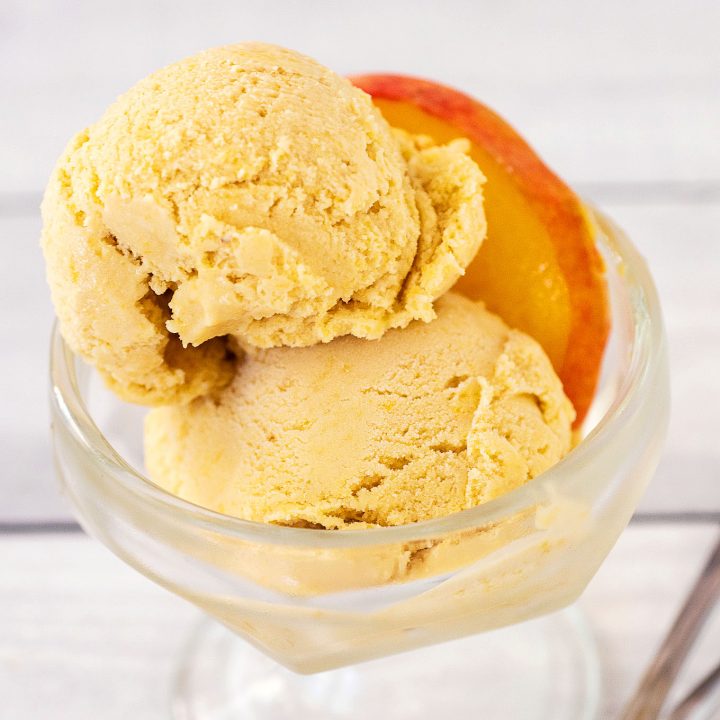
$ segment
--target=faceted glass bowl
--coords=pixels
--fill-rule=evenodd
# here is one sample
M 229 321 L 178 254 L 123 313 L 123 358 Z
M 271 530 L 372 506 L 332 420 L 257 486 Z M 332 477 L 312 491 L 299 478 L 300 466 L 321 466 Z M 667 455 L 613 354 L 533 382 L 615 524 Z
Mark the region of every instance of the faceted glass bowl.
M 56 329 L 52 342 L 51 367 L 53 433 L 58 474 L 83 526 L 129 564 L 159 584 L 183 596 L 286 667 L 301 673 L 318 672 L 517 623 L 563 608 L 579 597 L 629 520 L 655 468 L 667 424 L 669 401 L 666 345 L 657 295 L 644 262 L 626 237 L 602 214 L 590 211 L 598 226 L 597 241 L 607 266 L 613 326 L 597 396 L 577 446 L 565 459 L 526 485 L 480 507 L 423 523 L 359 531 L 331 531 L 282 527 L 231 518 L 191 504 L 160 489 L 142 474 L 142 410 L 125 404 L 106 392 L 92 370 L 70 352 Z

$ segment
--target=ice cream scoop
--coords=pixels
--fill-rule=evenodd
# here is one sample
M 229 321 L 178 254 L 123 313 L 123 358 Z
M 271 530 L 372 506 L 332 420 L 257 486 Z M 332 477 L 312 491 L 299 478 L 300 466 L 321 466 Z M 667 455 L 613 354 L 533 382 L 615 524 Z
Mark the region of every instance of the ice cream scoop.
M 470 300 L 451 292 L 436 301 L 437 318 L 428 323 L 415 321 L 403 330 L 391 330 L 374 342 L 347 337 L 306 348 L 247 349 L 239 361 L 233 382 L 223 390 L 183 406 L 155 408 L 146 419 L 145 452 L 150 478 L 168 490 L 196 504 L 242 518 L 285 525 L 333 528 L 397 525 L 441 516 L 483 503 L 522 484 L 557 462 L 570 448 L 574 411 L 545 353 L 535 341 Z
M 97 122 L 73 139 L 55 168 L 43 202 L 43 244 L 51 289 L 63 335 L 73 350 L 94 364 L 122 398 L 149 404 L 184 402 L 229 382 L 233 366 L 222 337 L 232 334 L 257 347 L 307 346 L 345 335 L 376 339 L 392 327 L 404 327 L 414 319 L 432 320 L 434 301 L 463 273 L 486 233 L 481 190 L 484 179 L 462 140 L 435 146 L 429 139 L 392 131 L 365 93 L 309 58 L 275 46 L 249 43 L 206 51 L 155 72 L 118 99 Z

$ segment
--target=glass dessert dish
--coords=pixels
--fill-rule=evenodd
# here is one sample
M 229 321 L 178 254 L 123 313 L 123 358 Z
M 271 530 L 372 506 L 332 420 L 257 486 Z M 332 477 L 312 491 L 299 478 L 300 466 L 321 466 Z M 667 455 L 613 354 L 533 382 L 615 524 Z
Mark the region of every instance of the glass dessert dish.
M 660 309 L 650 275 L 637 251 L 608 218 L 595 211 L 598 244 L 606 263 L 613 326 L 596 399 L 574 450 L 565 459 L 526 485 L 482 506 L 428 522 L 369 530 L 333 531 L 274 526 L 227 517 L 188 503 L 155 486 L 142 473 L 142 409 L 122 403 L 103 388 L 94 371 L 73 355 L 55 330 L 51 358 L 53 432 L 58 473 L 84 527 L 130 565 L 223 623 L 205 625 L 191 640 L 177 676 L 173 706 L 176 718 L 274 717 L 357 718 L 376 712 L 383 718 L 414 718 L 446 711 L 463 716 L 480 701 L 488 718 L 594 718 L 598 694 L 597 662 L 587 629 L 574 611 L 555 613 L 576 601 L 629 520 L 658 462 L 669 410 L 666 350 Z M 415 649 L 452 640 L 438 648 Z

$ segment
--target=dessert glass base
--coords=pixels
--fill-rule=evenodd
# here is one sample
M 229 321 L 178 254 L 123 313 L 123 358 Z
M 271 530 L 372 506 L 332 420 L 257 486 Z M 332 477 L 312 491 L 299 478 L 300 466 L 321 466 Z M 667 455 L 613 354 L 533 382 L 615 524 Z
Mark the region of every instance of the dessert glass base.
M 172 717 L 176 720 L 225 720 L 229 719 L 280 720 L 308 717 L 318 720 L 357 720 L 375 717 L 390 720 L 406 720 L 447 715 L 460 718 L 477 717 L 520 720 L 589 720 L 598 717 L 600 690 L 600 668 L 592 634 L 586 619 L 575 606 L 531 621 L 437 645 L 313 675 L 296 674 L 259 652 L 221 624 L 204 620 L 193 634 L 176 674 L 172 696 Z

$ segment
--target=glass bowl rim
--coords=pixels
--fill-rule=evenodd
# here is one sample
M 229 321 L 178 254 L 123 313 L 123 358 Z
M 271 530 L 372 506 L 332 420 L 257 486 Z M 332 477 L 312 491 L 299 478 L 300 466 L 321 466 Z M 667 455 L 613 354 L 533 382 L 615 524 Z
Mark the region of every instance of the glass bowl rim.
M 110 472 L 115 480 L 138 501 L 150 503 L 160 512 L 172 513 L 177 523 L 181 520 L 198 529 L 253 542 L 318 548 L 371 546 L 413 542 L 490 525 L 526 507 L 537 495 L 542 486 L 550 485 L 559 489 L 595 457 L 602 454 L 608 439 L 621 430 L 624 420 L 634 405 L 641 402 L 661 360 L 664 334 L 660 305 L 651 276 L 642 256 L 612 220 L 593 207 L 586 205 L 588 216 L 596 227 L 596 243 L 621 269 L 619 275 L 631 298 L 632 331 L 630 368 L 609 408 L 588 435 L 562 460 L 524 485 L 484 504 L 438 518 L 410 524 L 357 530 L 337 531 L 276 525 L 228 516 L 184 500 L 159 487 L 143 474 L 130 466 L 103 435 L 93 420 L 82 398 L 75 371 L 76 358 L 61 336 L 57 322 L 53 327 L 50 352 L 50 399 L 54 422 L 58 417 L 75 440 L 103 471 Z

